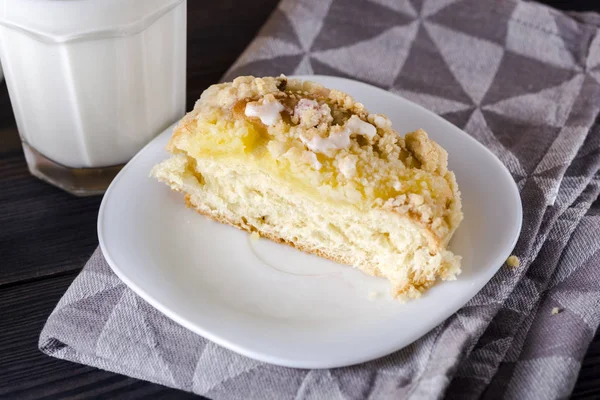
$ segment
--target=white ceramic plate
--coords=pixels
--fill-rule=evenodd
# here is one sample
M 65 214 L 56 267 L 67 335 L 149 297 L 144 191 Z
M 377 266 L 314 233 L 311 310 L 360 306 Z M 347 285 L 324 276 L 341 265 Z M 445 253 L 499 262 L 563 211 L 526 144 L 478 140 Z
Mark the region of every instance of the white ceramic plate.
M 313 76 L 308 78 L 329 87 L 343 90 L 361 101 L 373 112 L 386 113 L 398 131 L 405 132 L 422 128 L 449 152 L 450 167 L 456 174 L 463 199 L 464 220 L 451 243 L 451 250 L 463 256 L 463 274 L 455 281 L 439 283 L 418 300 L 403 304 L 390 298 L 386 280 L 365 275 L 358 271 L 263 239 L 254 242 L 247 233 L 211 221 L 184 206 L 182 195 L 173 192 L 164 185 L 148 177 L 151 167 L 169 155 L 163 150 L 171 134 L 171 127 L 145 147 L 117 176 L 104 196 L 98 219 L 99 241 L 105 257 L 116 274 L 141 297 L 176 322 L 216 343 L 246 356 L 270 363 L 297 368 L 325 368 L 351 365 L 387 355 L 413 342 L 455 312 L 478 292 L 496 272 L 511 253 L 521 228 L 522 208 L 516 185 L 506 169 L 492 153 L 462 131 L 435 114 L 405 99 L 366 84 L 335 77 Z

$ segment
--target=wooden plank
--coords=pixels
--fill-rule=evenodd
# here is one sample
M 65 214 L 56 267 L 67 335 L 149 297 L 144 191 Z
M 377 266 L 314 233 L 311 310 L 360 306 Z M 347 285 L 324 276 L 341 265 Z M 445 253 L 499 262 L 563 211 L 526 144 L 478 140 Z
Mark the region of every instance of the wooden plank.
M 101 197 L 77 198 L 39 180 L 29 174 L 22 154 L 19 150 L 3 154 L 0 158 L 0 226 L 0 285 L 6 284 L 26 279 L 38 278 L 66 271 L 78 270 L 82 267 L 97 245 L 96 223 Z
M 20 140 L 17 132 L 15 119 L 13 113 L 6 85 L 6 81 L 2 80 L 0 83 L 0 156 L 6 152 L 17 150 L 21 147 Z
M 90 367 L 49 357 L 38 350 L 37 345 L 40 332 L 48 316 L 60 298 L 77 274 L 74 270 L 62 275 L 26 283 L 18 283 L 0 288 L 0 398 L 12 399 L 55 398 L 87 398 L 100 396 L 110 398 L 139 398 L 143 397 L 178 398 L 199 398 L 183 392 Z

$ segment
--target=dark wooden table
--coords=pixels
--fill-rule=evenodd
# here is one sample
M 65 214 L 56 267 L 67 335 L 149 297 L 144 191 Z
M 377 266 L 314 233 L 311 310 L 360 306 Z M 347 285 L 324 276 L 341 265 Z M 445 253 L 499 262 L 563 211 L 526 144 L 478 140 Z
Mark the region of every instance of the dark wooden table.
M 93 368 L 48 357 L 37 349 L 38 336 L 47 317 L 82 267 L 97 245 L 96 220 L 101 197 L 76 198 L 36 179 L 29 175 L 22 152 L 5 84 L 0 84 L 0 398 L 16 399 L 39 398 L 191 398 L 196 396 L 157 385 Z M 242 1 L 229 0 L 208 2 L 188 1 L 188 90 L 187 103 L 189 109 L 206 87 L 217 81 L 250 41 L 271 12 L 278 0 L 254 0 L 249 7 Z M 586 356 L 572 398 L 600 398 L 600 335 L 597 335 Z M 600 5 L 597 0 L 563 1 L 544 1 L 566 10 L 599 10 Z

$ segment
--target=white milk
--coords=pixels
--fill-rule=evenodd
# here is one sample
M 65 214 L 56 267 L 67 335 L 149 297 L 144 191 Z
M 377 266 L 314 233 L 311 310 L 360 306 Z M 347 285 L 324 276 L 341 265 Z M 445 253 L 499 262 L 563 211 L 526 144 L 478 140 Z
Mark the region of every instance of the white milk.
M 24 141 L 48 159 L 69 168 L 91 168 L 111 166 L 125 163 L 156 135 L 185 113 L 186 0 L 0 0 L 0 55 L 20 135 Z

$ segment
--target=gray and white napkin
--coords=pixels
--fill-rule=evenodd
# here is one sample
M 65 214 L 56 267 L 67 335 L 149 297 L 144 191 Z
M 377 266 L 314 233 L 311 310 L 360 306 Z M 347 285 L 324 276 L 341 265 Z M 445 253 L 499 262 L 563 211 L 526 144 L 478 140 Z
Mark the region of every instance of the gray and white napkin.
M 320 74 L 344 76 L 368 82 L 421 104 L 460 127 L 493 151 L 511 172 L 520 189 L 524 208 L 523 231 L 514 252 L 522 259 L 520 268 L 502 267 L 490 283 L 463 308 L 414 344 L 389 356 L 356 366 L 326 370 L 297 370 L 260 363 L 228 351 L 180 327 L 140 299 L 113 274 L 98 249 L 52 313 L 40 337 L 40 349 L 51 356 L 79 362 L 218 399 L 313 399 L 484 398 L 550 399 L 567 396 L 574 386 L 582 358 L 600 322 L 600 127 L 597 120 L 600 110 L 600 34 L 597 15 L 563 14 L 539 4 L 514 0 L 284 0 L 224 79 L 229 80 L 239 75 Z

